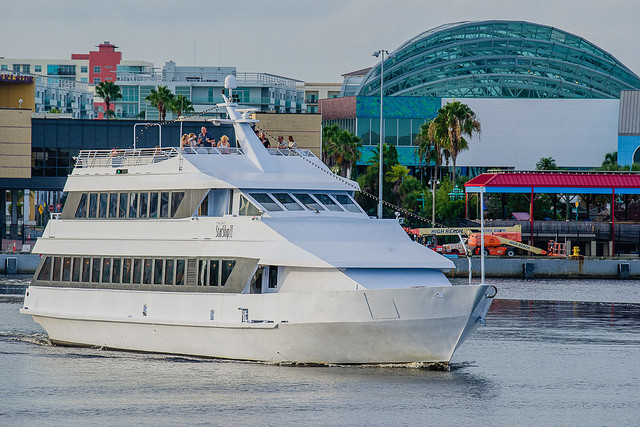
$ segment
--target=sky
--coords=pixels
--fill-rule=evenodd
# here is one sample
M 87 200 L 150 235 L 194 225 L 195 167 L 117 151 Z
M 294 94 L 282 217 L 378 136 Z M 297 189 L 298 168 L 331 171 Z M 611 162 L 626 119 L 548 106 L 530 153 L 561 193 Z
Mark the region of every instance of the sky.
M 640 76 L 640 0 L 450 0 L 441 1 L 397 0 L 246 0 L 242 1 L 194 0 L 169 1 L 107 0 L 23 0 L 3 2 L 0 18 L 0 57 L 13 58 L 70 59 L 71 53 L 87 53 L 103 41 L 113 42 L 123 54 L 123 60 L 140 60 L 152 62 L 160 70 L 166 61 L 173 60 L 178 65 L 219 66 L 235 66 L 238 72 L 257 72 L 270 73 L 310 82 L 342 82 L 342 74 L 375 65 L 378 60 L 370 55 L 375 50 L 384 49 L 392 52 L 407 40 L 429 29 L 451 22 L 495 19 L 522 20 L 556 27 L 584 38 L 610 53 Z

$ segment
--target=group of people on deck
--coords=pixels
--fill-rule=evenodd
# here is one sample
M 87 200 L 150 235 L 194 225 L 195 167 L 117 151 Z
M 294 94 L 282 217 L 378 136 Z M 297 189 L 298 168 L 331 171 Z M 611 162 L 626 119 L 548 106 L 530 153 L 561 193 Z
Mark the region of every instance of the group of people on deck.
M 180 143 L 180 148 L 184 150 L 187 147 L 204 147 L 209 143 L 211 147 L 216 147 L 220 149 L 221 152 L 229 152 L 230 144 L 229 139 L 226 135 L 222 135 L 217 143 L 211 134 L 207 130 L 207 129 L 204 125 L 201 129 L 201 133 L 197 136 L 193 133 L 182 135 Z
M 230 146 L 229 139 L 226 135 L 222 135 L 217 143 L 211 134 L 207 130 L 207 129 L 204 125 L 201 129 L 201 133 L 197 136 L 193 133 L 186 134 L 182 135 L 180 142 L 180 148 L 183 150 L 189 147 L 193 148 L 210 146 L 218 148 L 222 153 L 228 153 Z M 278 142 L 277 149 L 297 149 L 297 144 L 292 135 L 288 135 L 288 141 L 286 141 L 282 135 L 277 137 Z M 263 144 L 265 148 L 271 148 L 271 144 L 263 131 L 256 130 L 256 135 Z
M 294 139 L 292 135 L 289 135 L 288 142 L 283 139 L 285 138 L 281 135 L 277 137 L 278 142 L 277 149 L 297 149 L 297 144 Z M 265 148 L 272 148 L 269 140 L 264 132 L 256 130 L 256 135 L 263 144 Z

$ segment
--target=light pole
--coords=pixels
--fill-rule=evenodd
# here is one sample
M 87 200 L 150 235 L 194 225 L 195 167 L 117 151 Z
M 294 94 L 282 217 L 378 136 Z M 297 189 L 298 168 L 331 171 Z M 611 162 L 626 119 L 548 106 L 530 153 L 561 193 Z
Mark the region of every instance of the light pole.
M 378 218 L 382 220 L 383 210 L 383 144 L 384 132 L 383 109 L 383 88 L 384 76 L 383 72 L 384 56 L 389 54 L 387 50 L 381 50 L 383 49 L 373 52 L 372 56 L 380 57 L 380 132 L 379 155 L 379 189 L 378 214 Z
M 432 228 L 435 228 L 435 195 L 436 187 L 439 183 L 439 181 L 435 179 L 431 179 L 428 184 L 431 184 L 432 190 Z

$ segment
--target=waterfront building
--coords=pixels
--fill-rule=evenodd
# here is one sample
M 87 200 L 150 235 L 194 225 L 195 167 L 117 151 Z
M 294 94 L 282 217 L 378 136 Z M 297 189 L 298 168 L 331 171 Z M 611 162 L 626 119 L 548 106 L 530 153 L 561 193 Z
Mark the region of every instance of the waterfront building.
M 298 88 L 304 90 L 304 98 L 306 105 L 306 113 L 319 113 L 319 99 L 328 99 L 340 97 L 341 83 L 309 83 L 305 82 L 301 84 L 298 84 Z
M 253 108 L 260 112 L 291 113 L 306 113 L 304 91 L 296 87 L 301 81 L 268 73 L 238 72 L 235 67 L 211 67 L 177 66 L 172 60 L 163 65 L 161 73 L 118 71 L 117 85 L 121 87 L 123 97 L 114 103 L 116 116 L 120 118 L 144 118 L 148 120 L 156 120 L 160 118 L 158 110 L 145 99 L 157 86 L 167 86 L 172 93 L 183 96 L 191 101 L 196 112 L 205 112 L 209 116 L 218 116 L 224 113 L 216 107 L 224 101 L 221 94 L 224 85 L 224 78 L 228 75 L 235 75 L 239 86 L 234 92 L 240 105 L 245 108 Z M 165 119 L 170 120 L 176 118 L 173 112 L 168 111 Z
M 468 150 L 458 155 L 457 164 L 465 174 L 467 168 L 534 169 L 537 161 L 542 157 L 552 156 L 560 167 L 576 169 L 599 167 L 606 153 L 618 150 L 619 143 L 626 143 L 621 149 L 620 164 L 630 164 L 640 142 L 626 136 L 640 135 L 640 129 L 628 129 L 632 134 L 618 134 L 618 122 L 621 117 L 638 117 L 640 109 L 633 109 L 632 102 L 621 103 L 621 92 L 640 90 L 640 78 L 610 54 L 583 38 L 549 26 L 517 21 L 481 21 L 448 24 L 427 31 L 409 40 L 392 52 L 384 62 L 383 91 L 385 98 L 385 142 L 412 147 L 398 151 L 415 151 L 415 121 L 432 119 L 438 110 L 427 116 L 412 110 L 410 103 L 421 105 L 431 103 L 442 106 L 454 99 L 470 106 L 482 124 L 482 135 L 471 139 Z M 347 97 L 320 101 L 324 124 L 349 123 L 350 129 L 363 139 L 363 154 L 360 164 L 365 164 L 379 141 L 380 62 L 369 70 L 354 93 L 352 75 L 345 75 L 342 92 Z M 417 159 L 416 155 L 405 155 L 406 165 L 415 167 L 408 159 Z M 378 104 L 377 118 L 370 107 Z M 394 103 L 394 97 L 406 102 Z

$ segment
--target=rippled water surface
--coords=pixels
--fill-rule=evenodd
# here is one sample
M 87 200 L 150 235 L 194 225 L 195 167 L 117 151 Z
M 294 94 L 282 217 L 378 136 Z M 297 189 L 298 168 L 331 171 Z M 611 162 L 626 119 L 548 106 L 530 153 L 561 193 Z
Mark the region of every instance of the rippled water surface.
M 18 313 L 22 298 L 0 295 L 0 425 L 358 425 L 637 425 L 640 417 L 640 281 L 516 281 L 493 281 L 501 290 L 487 318 L 487 325 L 479 329 L 455 354 L 450 373 L 414 368 L 376 367 L 294 367 L 93 349 L 51 346 L 41 328 L 27 316 Z

